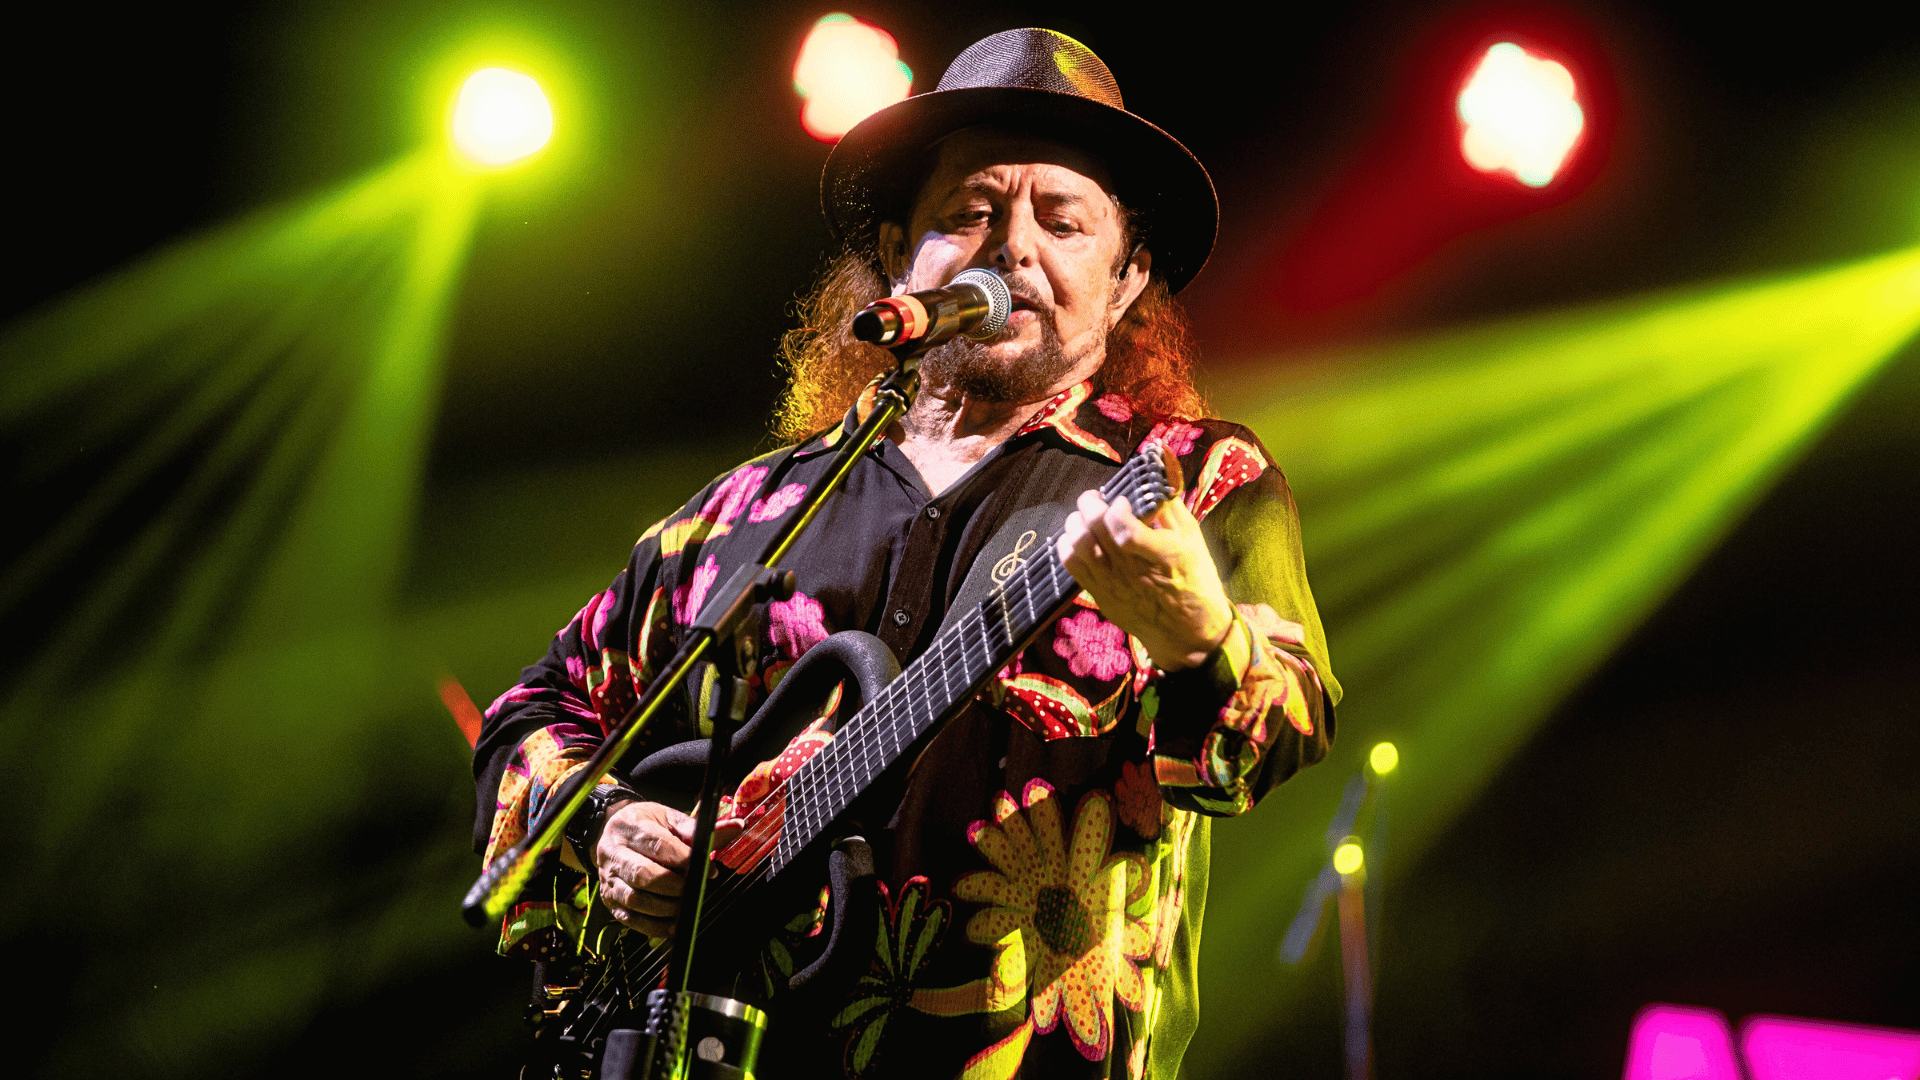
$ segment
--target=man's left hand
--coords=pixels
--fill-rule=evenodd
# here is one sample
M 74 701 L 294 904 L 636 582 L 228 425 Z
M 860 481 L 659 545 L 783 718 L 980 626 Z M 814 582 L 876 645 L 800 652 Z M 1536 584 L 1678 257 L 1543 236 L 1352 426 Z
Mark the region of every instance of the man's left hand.
M 1125 498 L 1106 503 L 1096 490 L 1081 494 L 1075 511 L 1068 516 L 1056 551 L 1065 567 L 1097 603 L 1103 616 L 1142 641 L 1157 667 L 1170 672 L 1199 665 L 1224 640 L 1232 624 L 1233 611 L 1197 521 L 1180 499 L 1169 500 L 1149 522 L 1138 519 Z

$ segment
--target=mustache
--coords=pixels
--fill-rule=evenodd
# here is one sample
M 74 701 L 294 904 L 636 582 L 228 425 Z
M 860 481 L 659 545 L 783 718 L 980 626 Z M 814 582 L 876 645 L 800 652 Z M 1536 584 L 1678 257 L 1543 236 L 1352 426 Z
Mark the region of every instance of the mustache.
M 1054 312 L 1041 298 L 1040 291 L 1028 280 L 1017 273 L 1001 275 L 1014 301 L 1023 303 L 1041 323 L 1044 331 L 1050 334 L 1058 333 Z M 993 341 L 1005 340 L 1013 335 L 1010 328 L 996 335 Z
M 1016 300 L 1025 302 L 1037 312 L 1043 310 L 1043 304 L 1038 291 L 1030 281 L 1016 272 L 1016 273 L 1002 275 L 1002 279 L 1012 297 Z

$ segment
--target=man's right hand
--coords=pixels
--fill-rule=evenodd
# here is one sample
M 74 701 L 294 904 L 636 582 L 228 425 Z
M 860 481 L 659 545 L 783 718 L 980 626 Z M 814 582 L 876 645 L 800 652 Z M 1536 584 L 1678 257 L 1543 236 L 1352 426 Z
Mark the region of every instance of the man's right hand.
M 599 876 L 601 900 L 621 925 L 654 939 L 669 935 L 679 909 L 696 819 L 671 807 L 651 802 L 629 801 L 613 807 L 592 857 Z M 716 851 L 729 844 L 742 828 L 737 820 L 718 823 L 712 845 Z

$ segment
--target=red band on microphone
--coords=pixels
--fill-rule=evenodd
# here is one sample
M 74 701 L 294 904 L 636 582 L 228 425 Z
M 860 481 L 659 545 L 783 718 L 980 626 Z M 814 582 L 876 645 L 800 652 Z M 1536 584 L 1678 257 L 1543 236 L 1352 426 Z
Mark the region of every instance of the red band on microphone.
M 885 298 L 877 302 L 892 309 L 901 320 L 902 328 L 895 341 L 915 340 L 925 332 L 930 322 L 925 308 L 920 301 L 911 295 Z

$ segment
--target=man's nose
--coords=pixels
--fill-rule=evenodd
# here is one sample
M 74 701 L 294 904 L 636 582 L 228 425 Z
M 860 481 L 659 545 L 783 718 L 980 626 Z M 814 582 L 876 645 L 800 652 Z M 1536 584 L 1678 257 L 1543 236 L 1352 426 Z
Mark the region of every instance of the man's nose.
M 994 265 L 1004 273 L 1030 267 L 1034 264 L 1037 223 L 1027 213 L 1011 212 L 1003 217 L 1002 232 L 993 256 Z

